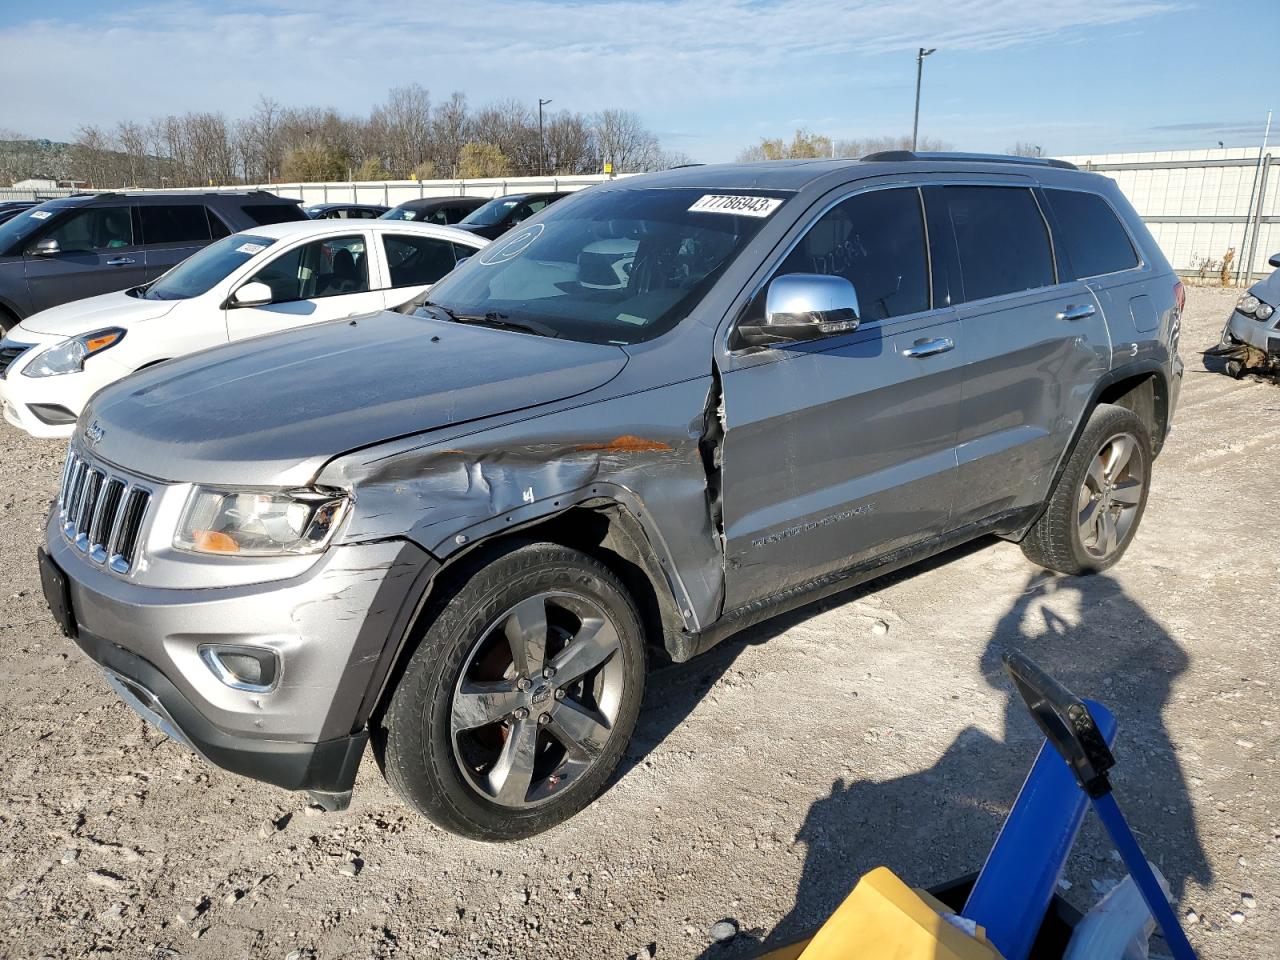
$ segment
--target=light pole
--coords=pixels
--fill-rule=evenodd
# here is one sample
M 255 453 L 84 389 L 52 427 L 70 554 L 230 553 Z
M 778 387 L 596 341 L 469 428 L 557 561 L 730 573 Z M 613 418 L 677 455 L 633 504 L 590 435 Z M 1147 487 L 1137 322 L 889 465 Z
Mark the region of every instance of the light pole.
M 540 152 L 540 174 L 545 176 L 546 172 L 545 143 L 543 120 L 543 107 L 552 102 L 552 100 L 539 98 L 538 105 L 539 130 Z
M 925 48 L 921 47 L 918 51 L 917 60 L 917 78 L 912 140 L 912 151 L 916 150 L 917 144 L 922 75 L 923 58 L 935 52 L 937 48 Z

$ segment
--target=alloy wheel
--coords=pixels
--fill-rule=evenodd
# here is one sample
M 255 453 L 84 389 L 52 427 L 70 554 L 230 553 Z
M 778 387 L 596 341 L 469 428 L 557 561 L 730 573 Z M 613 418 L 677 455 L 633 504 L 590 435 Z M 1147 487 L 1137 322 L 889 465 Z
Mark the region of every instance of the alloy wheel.
M 1078 533 L 1082 547 L 1094 561 L 1104 561 L 1113 555 L 1125 541 L 1138 515 L 1147 478 L 1145 459 L 1139 441 L 1130 433 L 1121 433 L 1108 438 L 1091 461 L 1080 488 L 1078 503 Z
M 622 643 L 615 624 L 597 603 L 581 595 L 560 591 L 537 593 L 507 610 L 486 629 L 468 655 L 454 690 L 450 716 L 451 739 L 457 764 L 471 788 L 492 802 L 511 808 L 528 808 L 558 797 L 592 767 L 604 749 L 620 710 L 624 681 Z

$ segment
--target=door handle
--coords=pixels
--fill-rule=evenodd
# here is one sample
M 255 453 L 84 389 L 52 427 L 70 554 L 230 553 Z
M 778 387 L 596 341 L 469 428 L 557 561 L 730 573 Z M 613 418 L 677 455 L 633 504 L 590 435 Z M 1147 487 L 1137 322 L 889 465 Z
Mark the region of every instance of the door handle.
M 902 351 L 903 356 L 911 358 L 922 358 L 941 354 L 952 350 L 955 345 L 951 338 L 942 338 L 922 339 L 918 340 L 911 346 Z
M 1096 311 L 1095 307 L 1091 304 L 1084 304 L 1082 305 L 1070 305 L 1057 314 L 1057 319 L 1065 321 L 1075 321 L 1087 318 L 1095 315 Z
M 135 260 L 128 257 L 120 256 L 107 260 L 106 264 L 111 266 L 128 265 L 134 264 Z

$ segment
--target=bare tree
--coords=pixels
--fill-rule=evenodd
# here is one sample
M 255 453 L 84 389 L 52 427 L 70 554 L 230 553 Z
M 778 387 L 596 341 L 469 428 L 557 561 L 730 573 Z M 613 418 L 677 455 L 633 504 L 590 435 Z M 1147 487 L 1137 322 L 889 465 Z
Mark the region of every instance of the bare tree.
M 466 142 L 470 122 L 465 94 L 455 91 L 450 98 L 435 109 L 431 124 L 431 157 L 435 173 L 450 176 L 457 176 L 460 154 Z
M 377 131 L 376 143 L 382 148 L 377 151 L 386 168 L 395 176 L 404 176 L 429 157 L 432 126 L 429 92 L 418 83 L 390 89 L 385 104 L 375 107 L 370 120 L 370 126 Z
M 835 144 L 835 155 L 841 157 L 861 157 L 873 153 L 900 150 L 912 150 L 912 140 L 910 134 L 902 134 L 838 140 Z M 920 137 L 915 149 L 919 152 L 939 152 L 949 150 L 950 145 L 936 138 L 926 137 Z
M 597 155 L 592 128 L 588 118 L 580 114 L 561 110 L 545 122 L 545 145 L 548 169 L 556 174 L 582 174 L 597 172 Z
M 739 156 L 740 161 L 825 158 L 834 156 L 834 147 L 831 138 L 798 128 L 789 144 L 781 138 L 764 138 L 757 144 L 744 150 Z
M 1041 147 L 1026 141 L 1018 141 L 1012 146 L 1006 149 L 1006 153 L 1013 156 L 1036 157 L 1041 155 Z
M 651 169 L 658 163 L 660 147 L 655 136 L 644 127 L 636 112 L 619 109 L 603 110 L 595 116 L 593 126 L 601 163 L 610 163 L 615 173 L 633 172 Z

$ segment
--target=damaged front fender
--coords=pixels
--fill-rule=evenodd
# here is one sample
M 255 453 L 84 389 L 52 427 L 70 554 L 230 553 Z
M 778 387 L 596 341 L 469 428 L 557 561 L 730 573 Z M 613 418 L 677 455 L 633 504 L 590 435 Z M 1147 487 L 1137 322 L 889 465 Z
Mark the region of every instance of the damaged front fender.
M 710 376 L 465 433 L 411 438 L 349 454 L 328 464 L 316 479 L 319 484 L 346 487 L 355 491 L 355 506 L 342 538 L 346 543 L 405 536 L 442 560 L 479 542 L 589 502 L 613 501 L 630 512 L 640 525 L 659 562 L 687 630 L 696 631 L 719 616 L 723 598 L 723 553 L 712 510 L 715 487 L 703 449 L 708 433 L 708 410 L 716 411 L 715 380 Z

